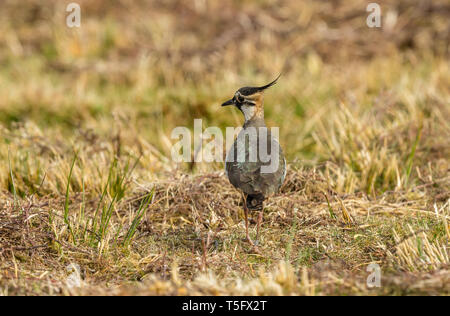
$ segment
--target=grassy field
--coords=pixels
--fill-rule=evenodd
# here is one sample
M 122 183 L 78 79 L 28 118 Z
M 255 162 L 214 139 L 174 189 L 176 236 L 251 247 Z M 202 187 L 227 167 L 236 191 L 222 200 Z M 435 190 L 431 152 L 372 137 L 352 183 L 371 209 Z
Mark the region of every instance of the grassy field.
M 66 27 L 66 5 L 71 1 L 0 1 L 0 295 L 89 295 L 93 294 L 172 295 L 373 295 L 450 294 L 450 51 L 450 7 L 447 1 L 381 1 L 382 28 L 371 28 L 366 26 L 366 1 L 181 1 L 133 1 L 79 0 L 82 16 L 80 29 Z M 240 195 L 227 180 L 221 163 L 176 164 L 171 160 L 171 130 L 178 126 L 193 127 L 194 119 L 201 118 L 204 126 L 241 126 L 244 120 L 238 110 L 219 107 L 241 86 L 266 84 L 282 72 L 278 84 L 267 91 L 265 101 L 266 124 L 280 127 L 280 141 L 288 161 L 287 178 L 279 194 L 266 201 L 258 254 L 246 242 Z M 366 283 L 369 263 L 381 266 L 381 287 L 369 288 Z

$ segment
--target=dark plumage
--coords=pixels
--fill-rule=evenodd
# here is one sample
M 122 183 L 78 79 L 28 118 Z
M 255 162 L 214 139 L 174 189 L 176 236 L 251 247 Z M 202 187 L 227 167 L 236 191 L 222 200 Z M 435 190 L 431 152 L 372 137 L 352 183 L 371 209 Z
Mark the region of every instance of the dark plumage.
M 286 169 L 285 160 L 280 145 L 272 136 L 269 128 L 266 127 L 264 119 L 263 98 L 263 91 L 276 83 L 278 78 L 272 82 L 264 86 L 258 87 L 245 87 L 238 90 L 232 98 L 221 105 L 234 105 L 245 115 L 245 122 L 243 128 L 239 134 L 226 157 L 225 168 L 230 182 L 238 189 L 242 191 L 245 199 L 244 207 L 246 218 L 246 229 L 247 239 L 252 243 L 248 234 L 248 225 L 247 214 L 248 210 L 255 210 L 262 211 L 264 199 L 269 196 L 276 193 L 279 189 L 284 181 Z M 264 143 L 262 137 L 266 138 L 266 148 L 260 148 Z M 271 160 L 263 159 L 262 154 L 266 154 Z M 269 166 L 273 167 L 267 170 Z
M 226 159 L 225 166 L 228 178 L 233 185 L 247 195 L 247 207 L 251 210 L 262 210 L 262 201 L 268 196 L 277 193 L 284 180 L 285 172 L 285 161 L 282 150 L 277 141 L 272 138 L 270 131 L 264 124 L 264 120 L 250 120 L 244 127 L 240 134 L 237 138 L 229 152 Z M 267 153 L 269 157 L 272 152 L 272 145 L 278 147 L 278 157 L 274 157 L 278 160 L 278 167 L 271 172 L 261 172 L 261 167 L 265 166 L 268 167 L 271 162 L 262 162 L 259 154 L 255 162 L 250 161 L 250 154 L 253 150 L 260 154 L 260 149 L 259 145 L 260 137 L 264 132 L 267 142 Z M 256 140 L 249 140 L 245 141 L 243 137 L 248 129 L 253 127 L 258 131 Z M 242 147 L 245 148 L 245 160 L 238 161 L 239 142 L 244 142 Z M 253 204 L 251 203 L 256 200 L 261 201 L 261 203 Z
M 275 84 L 281 75 L 279 75 L 275 80 L 268 84 L 260 87 L 243 87 L 238 90 L 243 96 L 248 96 L 264 90 Z

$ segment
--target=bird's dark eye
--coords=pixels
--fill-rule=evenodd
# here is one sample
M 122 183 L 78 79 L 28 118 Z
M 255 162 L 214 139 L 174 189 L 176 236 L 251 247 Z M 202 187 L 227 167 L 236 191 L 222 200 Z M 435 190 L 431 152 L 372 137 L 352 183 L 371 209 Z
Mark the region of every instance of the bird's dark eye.
M 255 106 L 256 105 L 255 102 L 248 100 L 244 102 L 246 103 L 245 104 L 249 106 Z
M 239 103 L 243 103 L 244 102 L 244 98 L 240 95 L 238 95 L 237 98 L 237 100 Z

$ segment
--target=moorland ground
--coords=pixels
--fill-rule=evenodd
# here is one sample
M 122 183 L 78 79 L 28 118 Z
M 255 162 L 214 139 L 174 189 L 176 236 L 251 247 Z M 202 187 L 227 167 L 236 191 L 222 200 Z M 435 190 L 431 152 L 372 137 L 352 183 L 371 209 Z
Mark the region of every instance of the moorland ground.
M 0 295 L 156 294 L 167 295 L 200 294 L 286 294 L 324 295 L 329 294 L 449 294 L 450 138 L 450 67 L 449 58 L 450 6 L 446 1 L 381 1 L 382 28 L 369 28 L 366 24 L 366 1 L 129 1 L 79 0 L 83 15 L 80 28 L 66 27 L 66 1 L 0 1 Z M 194 118 L 202 118 L 204 126 L 241 126 L 243 119 L 238 111 L 219 107 L 241 86 L 265 84 L 282 71 L 283 75 L 265 96 L 265 117 L 269 126 L 280 126 L 280 141 L 288 161 L 288 173 L 280 194 L 266 201 L 258 254 L 244 240 L 245 233 L 240 195 L 227 181 L 222 163 L 177 164 L 171 160 L 171 130 L 177 126 L 193 127 Z M 370 262 L 381 267 L 381 287 L 369 288 L 366 283 Z M 72 281 L 77 272 L 71 266 L 79 267 L 79 283 Z

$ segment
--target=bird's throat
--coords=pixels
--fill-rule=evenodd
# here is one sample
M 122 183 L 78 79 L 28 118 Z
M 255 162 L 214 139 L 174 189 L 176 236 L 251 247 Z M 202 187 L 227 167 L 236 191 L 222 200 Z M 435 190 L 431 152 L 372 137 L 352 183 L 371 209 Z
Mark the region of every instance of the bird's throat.
M 262 107 L 263 106 L 244 106 L 240 109 L 244 115 L 245 121 L 245 125 L 248 125 L 250 122 L 255 121 L 260 121 L 264 122 L 264 111 Z

